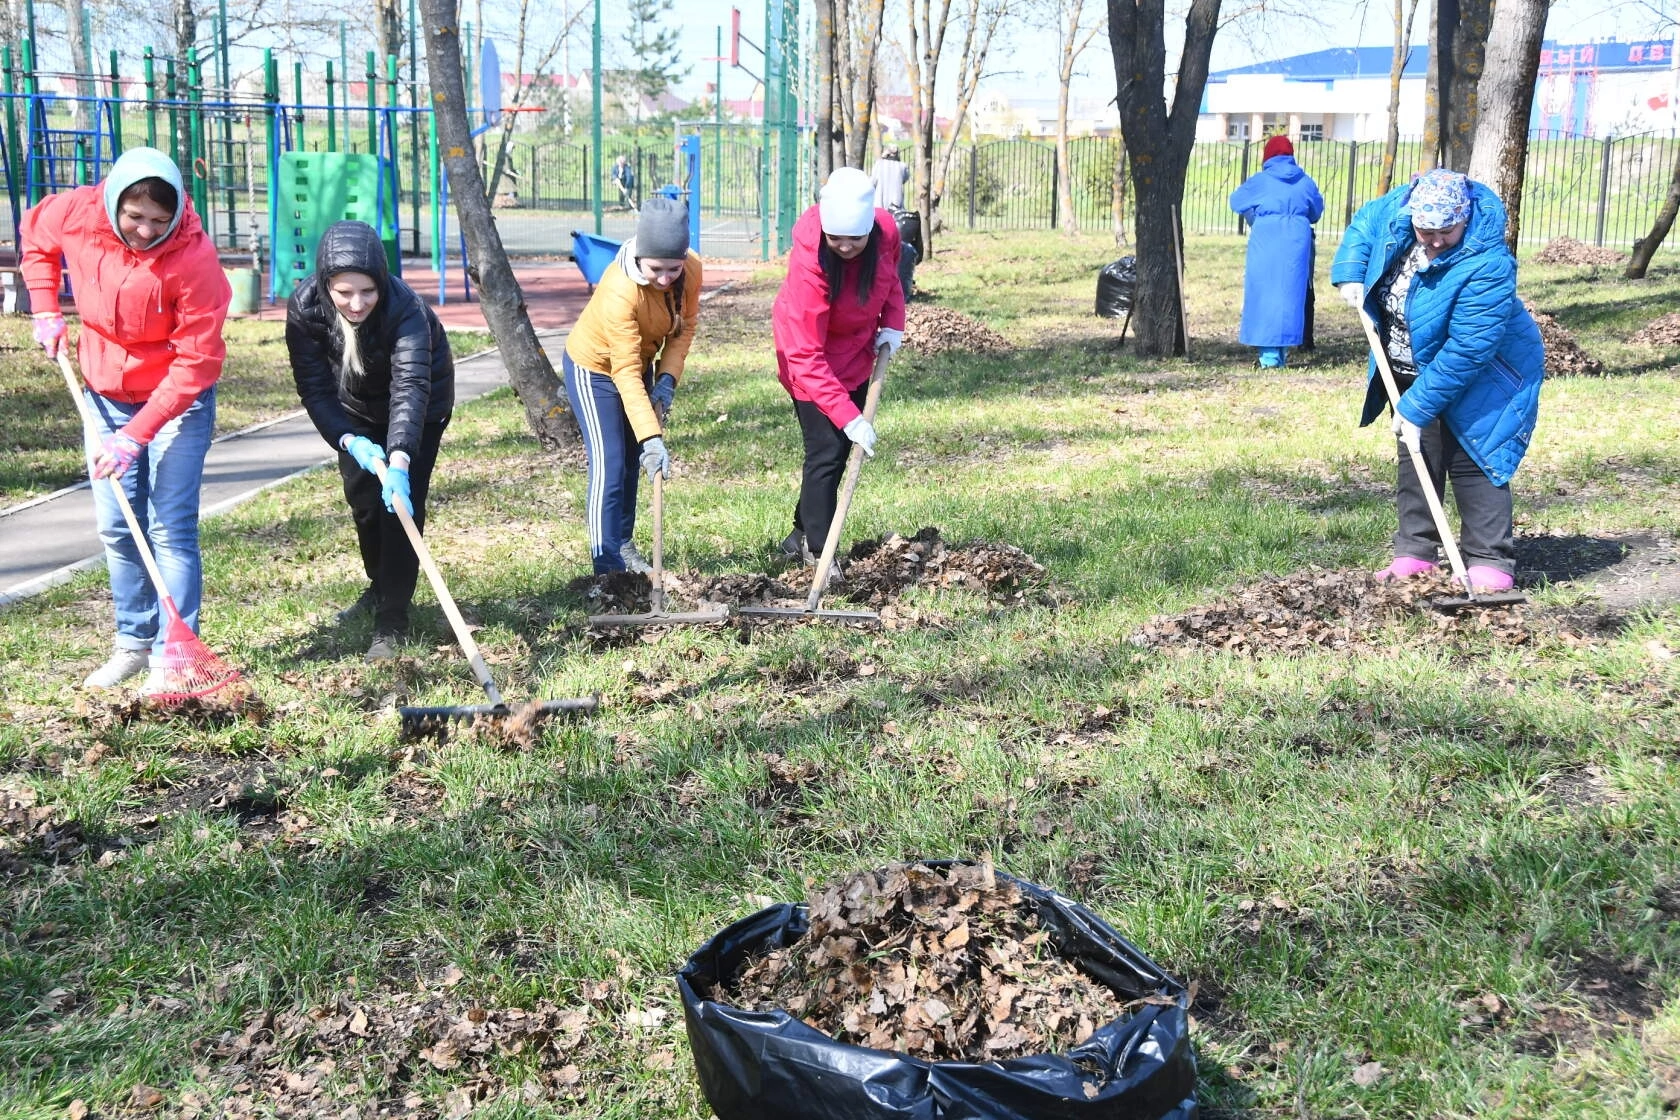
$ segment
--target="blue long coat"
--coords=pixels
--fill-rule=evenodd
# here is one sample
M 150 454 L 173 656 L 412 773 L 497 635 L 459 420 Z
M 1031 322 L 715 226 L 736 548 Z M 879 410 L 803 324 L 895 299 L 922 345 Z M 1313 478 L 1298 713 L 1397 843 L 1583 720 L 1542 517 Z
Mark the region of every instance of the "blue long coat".
M 1504 244 L 1507 212 L 1495 192 L 1472 180 L 1472 210 L 1462 242 L 1418 271 L 1407 294 L 1407 319 L 1418 377 L 1400 399 L 1399 413 L 1421 428 L 1439 417 L 1495 485 L 1506 485 L 1522 461 L 1536 423 L 1544 365 L 1543 343 L 1537 327 L 1516 291 L 1516 262 Z M 1377 309 L 1369 296 L 1391 264 L 1416 243 L 1407 202 L 1412 185 L 1406 184 L 1363 206 L 1355 215 L 1331 266 L 1332 283 L 1362 282 L 1367 292 L 1366 310 L 1376 318 Z M 1370 424 L 1388 403 L 1372 357 L 1368 364 L 1367 399 L 1360 425 Z
M 1243 216 L 1250 227 L 1246 259 L 1243 308 L 1238 338 L 1242 344 L 1258 347 L 1290 347 L 1302 344 L 1305 295 L 1311 279 L 1312 226 L 1323 213 L 1323 199 L 1315 183 L 1288 154 L 1267 159 L 1261 171 L 1250 177 L 1230 195 L 1230 208 Z

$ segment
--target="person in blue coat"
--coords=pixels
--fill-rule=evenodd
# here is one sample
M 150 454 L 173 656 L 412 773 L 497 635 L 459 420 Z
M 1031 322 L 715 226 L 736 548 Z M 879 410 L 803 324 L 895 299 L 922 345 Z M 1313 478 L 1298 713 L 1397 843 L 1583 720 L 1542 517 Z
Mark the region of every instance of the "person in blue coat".
M 1315 183 L 1294 161 L 1292 144 L 1286 135 L 1271 136 L 1263 150 L 1263 167 L 1230 195 L 1230 205 L 1249 225 L 1243 307 L 1238 341 L 1258 349 L 1259 364 L 1265 369 L 1285 366 L 1289 347 L 1302 345 L 1305 301 L 1312 274 L 1313 225 L 1323 213 L 1323 198 Z
M 1435 570 L 1440 542 L 1407 449 L 1420 449 L 1438 495 L 1443 495 L 1449 478 L 1461 523 L 1460 544 L 1473 592 L 1503 592 L 1514 584 L 1513 507 L 1509 483 L 1527 450 L 1537 420 L 1545 357 L 1539 330 L 1516 292 L 1516 261 L 1505 245 L 1506 210 L 1493 190 L 1459 173 L 1437 168 L 1361 207 L 1332 262 L 1331 279 L 1348 303 L 1372 316 L 1401 393 L 1394 423 L 1399 454 L 1398 529 L 1393 539 L 1394 559 L 1378 578 L 1403 578 Z M 1361 427 L 1375 421 L 1388 402 L 1372 355 Z

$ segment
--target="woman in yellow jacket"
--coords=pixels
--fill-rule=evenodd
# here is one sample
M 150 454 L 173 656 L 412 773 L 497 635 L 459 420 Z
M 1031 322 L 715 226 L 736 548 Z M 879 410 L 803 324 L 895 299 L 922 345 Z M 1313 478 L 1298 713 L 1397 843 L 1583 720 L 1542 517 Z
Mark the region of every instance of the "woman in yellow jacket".
M 639 470 L 669 478 L 669 455 L 662 437 L 664 417 L 670 408 L 698 320 L 702 267 L 698 256 L 689 251 L 688 213 L 676 200 L 657 195 L 643 203 L 634 238 L 624 243 L 568 337 L 563 364 L 564 387 L 582 433 L 587 457 L 587 531 L 595 574 L 619 571 L 649 572 L 651 567 L 633 543 Z

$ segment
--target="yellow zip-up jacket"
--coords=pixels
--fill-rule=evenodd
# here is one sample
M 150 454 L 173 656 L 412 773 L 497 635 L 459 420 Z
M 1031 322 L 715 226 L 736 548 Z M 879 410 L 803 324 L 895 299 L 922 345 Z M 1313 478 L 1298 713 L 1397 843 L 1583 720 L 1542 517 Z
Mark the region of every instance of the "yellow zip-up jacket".
M 672 333 L 678 321 L 675 289 L 664 291 L 636 280 L 631 271 L 636 265 L 622 252 L 606 270 L 568 338 L 565 350 L 578 368 L 608 374 L 619 390 L 625 413 L 638 442 L 664 434 L 649 397 L 643 373 L 658 355 L 656 374 L 669 373 L 680 382 L 685 362 L 698 324 L 703 267 L 699 257 L 690 250 L 685 258 L 680 332 Z

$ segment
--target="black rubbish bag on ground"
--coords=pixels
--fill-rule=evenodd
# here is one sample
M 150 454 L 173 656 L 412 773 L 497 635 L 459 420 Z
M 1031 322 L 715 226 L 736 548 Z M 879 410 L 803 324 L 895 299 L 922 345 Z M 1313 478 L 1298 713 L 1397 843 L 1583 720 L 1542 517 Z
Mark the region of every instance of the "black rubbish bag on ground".
M 1100 317 L 1124 318 L 1131 309 L 1136 283 L 1136 256 L 1128 255 L 1106 265 L 1100 271 L 1097 284 L 1095 307 L 1095 314 Z
M 921 218 L 918 212 L 901 207 L 895 207 L 890 209 L 901 238 L 901 244 L 914 246 L 918 262 L 925 257 L 925 247 L 923 243 Z
M 690 958 L 677 976 L 687 1031 L 705 1098 L 722 1120 L 1197 1120 L 1195 1060 L 1188 1036 L 1188 991 L 1092 912 L 1053 891 L 998 873 L 1016 884 L 1051 934 L 1051 946 L 1125 1000 L 1154 999 L 1101 1028 L 1071 1051 L 989 1063 L 933 1062 L 840 1042 L 786 1013 L 745 1011 L 710 997 L 738 974 L 746 959 L 795 942 L 806 933 L 806 906 L 780 903 L 723 929 Z M 1093 1098 L 1085 1087 L 1093 1082 L 1101 1086 Z M 936 868 L 952 861 L 925 861 Z

